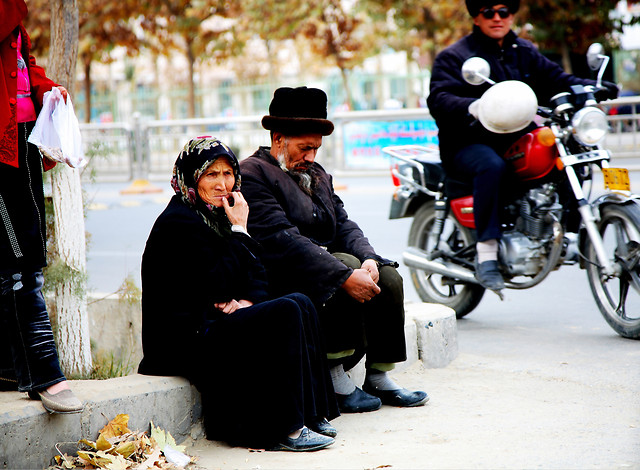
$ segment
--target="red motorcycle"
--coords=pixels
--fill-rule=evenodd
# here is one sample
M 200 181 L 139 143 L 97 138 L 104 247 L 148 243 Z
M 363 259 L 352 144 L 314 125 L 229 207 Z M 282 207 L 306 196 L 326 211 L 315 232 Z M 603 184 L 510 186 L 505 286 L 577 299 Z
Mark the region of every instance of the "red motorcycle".
M 518 182 L 516 190 L 505 205 L 501 217 L 503 232 L 499 247 L 499 265 L 507 289 L 526 289 L 538 285 L 553 271 L 564 265 L 578 264 L 586 273 L 595 301 L 608 324 L 620 335 L 629 338 L 640 339 L 640 206 L 638 196 L 631 193 L 627 169 L 609 167 L 610 153 L 599 145 L 609 129 L 605 114 L 598 106 L 594 87 L 573 85 L 570 90 L 555 96 L 549 108 L 535 107 L 533 112 L 542 118 L 542 125 L 519 139 L 504 155 Z M 479 304 L 485 292 L 474 276 L 475 244 L 475 228 L 470 184 L 449 178 L 443 171 L 437 148 L 410 145 L 383 148 L 392 159 L 392 176 L 396 189 L 391 203 L 390 218 L 413 217 L 407 248 L 402 259 L 409 268 L 414 286 L 423 301 L 447 305 L 455 310 L 458 318 L 465 316 Z M 478 119 L 490 130 L 502 123 L 490 122 L 491 106 L 500 106 L 500 95 L 517 91 L 508 100 L 531 97 L 512 82 L 493 84 L 489 79 L 488 63 L 473 57 L 463 68 L 463 75 L 469 83 L 479 84 L 487 81 L 493 85 L 481 98 L 484 102 Z M 587 57 L 591 66 L 599 72 L 599 84 L 608 58 L 602 54 L 600 45 L 593 45 Z M 594 169 L 603 172 L 606 192 L 592 198 Z

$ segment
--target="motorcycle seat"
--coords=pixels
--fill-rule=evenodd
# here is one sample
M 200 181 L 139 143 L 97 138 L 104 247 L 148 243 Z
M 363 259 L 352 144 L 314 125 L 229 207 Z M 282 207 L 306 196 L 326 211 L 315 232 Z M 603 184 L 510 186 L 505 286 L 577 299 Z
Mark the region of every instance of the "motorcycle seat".
M 473 191 L 473 182 L 465 180 L 459 175 L 453 175 L 446 173 L 441 162 L 422 160 L 418 158 L 414 160 L 419 163 L 423 168 L 427 188 L 434 192 L 441 190 L 441 185 L 444 184 L 445 191 L 448 196 L 453 199 L 466 196 L 471 195 Z M 418 180 L 417 174 L 413 177 Z
M 414 160 L 422 166 L 425 179 L 426 186 L 429 190 L 434 191 L 439 191 L 439 187 L 441 183 L 445 177 L 445 173 L 441 163 L 432 161 L 422 160 L 418 158 Z M 419 176 L 414 174 L 414 178 L 419 182 Z
M 473 184 L 469 182 L 458 180 L 451 178 L 447 178 L 445 181 L 445 191 L 450 199 L 455 199 L 472 195 L 473 191 Z

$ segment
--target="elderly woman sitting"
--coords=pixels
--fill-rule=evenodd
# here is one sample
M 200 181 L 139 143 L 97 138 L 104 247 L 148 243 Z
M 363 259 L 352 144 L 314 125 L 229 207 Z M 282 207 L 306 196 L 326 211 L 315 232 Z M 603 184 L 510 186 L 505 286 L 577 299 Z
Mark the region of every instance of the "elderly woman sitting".
M 199 137 L 188 142 L 175 163 L 172 185 L 176 193 L 151 230 L 142 259 L 142 337 L 144 357 L 138 369 L 141 374 L 185 376 L 201 391 L 207 437 L 232 444 L 276 450 L 304 451 L 321 449 L 333 443 L 336 430 L 327 421 L 339 415 L 326 363 L 316 311 L 307 296 L 298 293 L 268 300 L 265 272 L 259 258 L 259 245 L 247 234 L 246 226 L 249 208 L 241 193 L 238 160 L 227 146 L 215 138 Z

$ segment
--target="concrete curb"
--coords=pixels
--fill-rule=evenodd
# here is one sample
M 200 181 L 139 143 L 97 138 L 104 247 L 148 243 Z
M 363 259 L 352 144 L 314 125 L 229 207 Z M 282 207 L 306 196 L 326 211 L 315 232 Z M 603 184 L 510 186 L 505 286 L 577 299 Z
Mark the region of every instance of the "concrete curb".
M 56 443 L 75 443 L 83 437 L 95 441 L 101 428 L 117 415 L 124 413 L 130 416 L 129 429 L 148 432 L 151 422 L 172 434 L 178 443 L 188 438 L 197 439 L 204 437 L 201 421 L 201 403 L 199 393 L 187 380 L 175 377 L 155 377 L 135 374 L 126 377 L 97 381 L 73 381 L 71 386 L 75 393 L 85 404 L 83 413 L 68 415 L 49 415 L 42 407 L 39 401 L 29 400 L 26 394 L 17 392 L 0 392 L 0 469 L 30 469 L 47 467 L 56 453 Z M 407 361 L 399 364 L 395 370 L 400 371 L 421 360 L 426 367 L 444 367 L 458 355 L 455 313 L 449 308 L 434 304 L 408 303 L 406 307 L 405 335 L 407 342 Z M 364 379 L 364 360 L 351 371 L 354 381 L 361 385 Z
M 420 360 L 426 368 L 438 368 L 445 367 L 458 356 L 457 325 L 455 311 L 448 307 L 436 304 L 406 302 L 405 307 L 405 338 L 407 349 L 407 360 L 396 365 L 394 371 L 398 372 L 404 370 Z M 365 375 L 365 357 L 347 373 L 357 386 L 363 385 Z
M 199 423 L 201 415 L 200 395 L 187 380 L 175 377 L 153 377 L 135 374 L 130 376 L 100 381 L 73 381 L 71 385 L 75 393 L 86 405 L 82 413 L 66 415 L 49 415 L 38 401 L 30 400 L 23 392 L 0 392 L 0 469 L 33 469 L 46 467 L 57 453 L 56 444 L 76 442 L 81 438 L 96 439 L 101 428 L 118 414 L 124 413 L 130 415 L 129 428 L 133 430 L 149 430 L 151 420 L 157 426 L 170 432 L 179 443 L 188 437 L 199 438 L 204 436 Z

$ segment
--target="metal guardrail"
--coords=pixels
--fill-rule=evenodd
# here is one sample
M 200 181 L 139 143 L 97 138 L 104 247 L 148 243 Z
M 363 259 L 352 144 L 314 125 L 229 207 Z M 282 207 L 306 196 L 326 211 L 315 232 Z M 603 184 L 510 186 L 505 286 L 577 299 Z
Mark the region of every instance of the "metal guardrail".
M 143 120 L 136 112 L 129 123 L 80 124 L 86 153 L 90 160 L 89 169 L 99 177 L 124 181 L 137 179 L 170 178 L 174 162 L 185 143 L 191 138 L 201 135 L 214 135 L 231 147 L 240 159 L 253 154 L 260 145 L 270 145 L 269 132 L 261 127 L 262 115 L 239 117 L 225 117 L 173 120 Z M 611 151 L 615 166 L 623 166 L 632 171 L 640 171 L 640 97 L 628 97 L 606 102 L 606 109 L 626 110 L 624 114 L 614 114 L 607 116 L 612 130 L 605 140 L 605 147 Z M 344 126 L 350 122 L 382 120 L 386 121 L 417 120 L 430 118 L 428 110 L 420 108 L 410 109 L 343 112 L 329 116 L 335 126 L 334 134 L 325 140 L 318 159 L 330 171 L 345 170 L 344 139 Z

